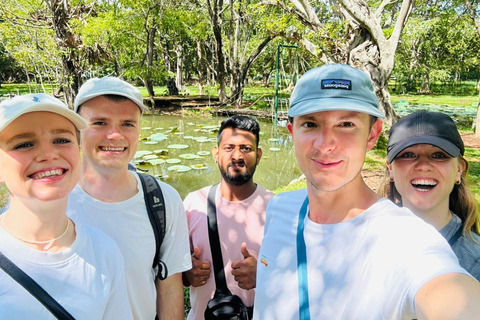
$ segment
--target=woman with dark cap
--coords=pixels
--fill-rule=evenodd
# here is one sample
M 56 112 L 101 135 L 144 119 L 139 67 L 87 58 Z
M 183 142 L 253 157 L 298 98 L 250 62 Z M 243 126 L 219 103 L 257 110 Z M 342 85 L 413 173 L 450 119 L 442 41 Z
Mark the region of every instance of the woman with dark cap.
M 463 156 L 465 151 L 464 144 L 453 120 L 446 114 L 421 110 L 402 118 L 391 128 L 387 150 L 388 159 L 387 164 L 389 182 L 385 184 L 382 190 L 383 195 L 401 206 L 407 207 L 415 214 L 435 227 L 446 239 L 459 259 L 460 265 L 478 280 L 480 280 L 480 238 L 479 234 L 480 220 L 476 201 L 467 184 L 466 178 L 468 169 L 468 163 Z

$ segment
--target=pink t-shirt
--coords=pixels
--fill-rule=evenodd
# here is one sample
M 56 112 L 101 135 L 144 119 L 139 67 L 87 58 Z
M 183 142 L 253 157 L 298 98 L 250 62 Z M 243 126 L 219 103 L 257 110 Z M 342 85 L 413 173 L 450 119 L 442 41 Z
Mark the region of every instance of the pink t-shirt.
M 222 254 L 227 285 L 232 294 L 240 296 L 246 306 L 253 306 L 255 290 L 246 290 L 239 288 L 231 273 L 232 269 L 231 263 L 242 260 L 241 245 L 245 241 L 249 253 L 257 257 L 263 237 L 266 207 L 273 193 L 258 185 L 256 191 L 248 198 L 242 201 L 230 201 L 223 199 L 220 195 L 220 185 L 216 192 L 217 223 L 222 250 Z M 189 194 L 184 201 L 189 231 L 191 250 L 195 247 L 199 247 L 203 251 L 200 259 L 208 261 L 212 264 L 210 277 L 205 285 L 197 288 L 190 287 L 191 310 L 187 319 L 203 320 L 206 306 L 209 300 L 215 295 L 215 280 L 213 274 L 213 267 L 208 234 L 207 221 L 207 199 L 210 186 Z

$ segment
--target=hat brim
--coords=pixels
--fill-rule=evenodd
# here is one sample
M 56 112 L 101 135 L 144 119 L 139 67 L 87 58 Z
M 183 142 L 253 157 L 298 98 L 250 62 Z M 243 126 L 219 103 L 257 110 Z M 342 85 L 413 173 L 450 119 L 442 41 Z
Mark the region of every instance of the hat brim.
M 87 122 L 80 116 L 71 110 L 66 108 L 65 106 L 58 105 L 51 103 L 45 102 L 47 103 L 38 103 L 26 108 L 21 110 L 17 113 L 11 116 L 9 120 L 1 124 L 0 131 L 4 129 L 15 120 L 22 115 L 27 113 L 36 112 L 48 112 L 55 113 L 64 117 L 72 122 L 79 131 L 88 127 Z
M 422 144 L 427 144 L 435 146 L 441 149 L 451 156 L 455 158 L 460 155 L 460 149 L 454 144 L 447 140 L 438 137 L 430 136 L 423 136 L 419 137 L 415 137 L 408 139 L 402 141 L 394 145 L 388 152 L 388 162 L 392 163 L 398 155 L 400 153 L 407 148 L 415 145 Z
M 379 109 L 372 105 L 363 101 L 352 99 L 337 97 L 335 98 L 325 98 L 305 100 L 298 103 L 291 107 L 290 108 L 288 113 L 290 117 L 295 117 L 319 112 L 330 111 L 351 111 L 365 113 L 382 119 L 386 117 Z
M 139 101 L 132 99 L 132 96 L 127 94 L 123 94 L 122 92 L 114 91 L 104 91 L 100 92 L 96 92 L 93 94 L 87 95 L 83 97 L 79 100 L 75 102 L 74 111 L 77 112 L 79 107 L 86 102 L 97 97 L 105 95 L 115 95 L 122 96 L 126 98 L 127 98 L 133 102 L 139 107 L 142 112 L 147 111 L 149 111 L 147 107 L 143 104 L 143 101 Z

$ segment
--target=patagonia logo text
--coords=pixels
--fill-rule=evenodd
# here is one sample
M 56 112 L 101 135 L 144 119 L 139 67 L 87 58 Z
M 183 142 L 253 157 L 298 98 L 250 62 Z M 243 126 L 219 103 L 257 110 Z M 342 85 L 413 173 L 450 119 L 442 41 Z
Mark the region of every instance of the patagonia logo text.
M 337 89 L 348 90 L 352 90 L 352 85 L 350 80 L 336 79 L 325 79 L 321 81 L 321 89 Z

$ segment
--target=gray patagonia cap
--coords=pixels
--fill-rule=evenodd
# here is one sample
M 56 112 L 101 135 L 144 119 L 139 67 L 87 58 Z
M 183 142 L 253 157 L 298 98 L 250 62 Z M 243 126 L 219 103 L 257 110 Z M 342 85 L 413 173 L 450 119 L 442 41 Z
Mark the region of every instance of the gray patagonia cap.
M 128 82 L 115 77 L 107 77 L 109 76 L 101 78 L 91 78 L 82 85 L 76 97 L 74 104 L 74 111 L 77 112 L 80 106 L 87 101 L 102 95 L 117 95 L 125 97 L 129 99 L 139 107 L 141 111 L 148 111 L 148 108 L 144 105 L 142 96 L 139 90 Z
M 333 111 L 340 110 L 361 112 L 372 115 L 379 118 L 385 118 L 385 116 L 378 108 L 378 100 L 375 94 L 371 80 L 368 74 L 362 71 L 345 64 L 329 64 L 321 67 L 314 68 L 306 72 L 297 83 L 291 96 L 290 101 L 289 116 L 294 117 L 324 111 Z
M 405 149 L 412 146 L 420 144 L 427 144 L 435 146 L 441 149 L 453 157 L 458 157 L 460 153 L 463 155 L 465 150 L 463 141 L 454 122 L 448 115 L 438 112 L 431 112 L 424 110 L 420 110 L 403 117 L 395 124 L 390 128 L 389 141 L 387 147 L 388 162 L 392 163 L 398 155 Z

